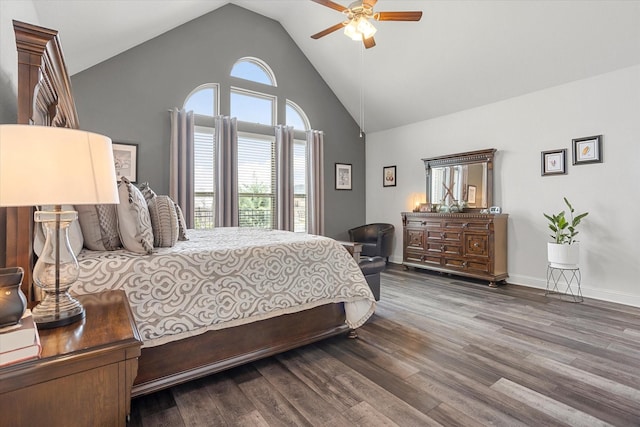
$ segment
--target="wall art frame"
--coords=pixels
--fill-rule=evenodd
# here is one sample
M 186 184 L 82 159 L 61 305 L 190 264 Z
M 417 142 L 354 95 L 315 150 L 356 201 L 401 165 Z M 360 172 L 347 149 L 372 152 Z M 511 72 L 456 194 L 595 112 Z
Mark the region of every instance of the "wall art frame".
M 383 187 L 395 187 L 397 182 L 396 179 L 396 166 L 386 166 L 384 167 L 383 168 Z
M 557 149 L 555 150 L 543 151 L 541 154 L 541 172 L 542 176 L 567 174 L 567 163 L 566 159 L 567 149 Z
M 340 163 L 335 163 L 335 190 L 352 190 L 352 164 Z
M 138 143 L 132 143 L 114 142 L 112 145 L 116 175 L 118 182 L 123 177 L 127 178 L 130 182 L 134 183 L 137 182 L 138 156 Z
M 579 165 L 593 163 L 602 163 L 602 134 L 588 137 L 578 138 L 572 140 L 572 156 L 573 158 L 572 165 Z

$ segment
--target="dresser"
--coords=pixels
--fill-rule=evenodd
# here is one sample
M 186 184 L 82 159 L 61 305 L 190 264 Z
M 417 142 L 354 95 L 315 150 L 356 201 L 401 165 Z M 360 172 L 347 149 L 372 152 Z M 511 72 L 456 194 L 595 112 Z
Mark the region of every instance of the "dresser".
M 489 281 L 489 286 L 494 287 L 508 277 L 507 268 L 507 214 L 455 213 L 424 213 L 402 212 L 403 230 L 403 265 L 413 267 L 460 275 Z

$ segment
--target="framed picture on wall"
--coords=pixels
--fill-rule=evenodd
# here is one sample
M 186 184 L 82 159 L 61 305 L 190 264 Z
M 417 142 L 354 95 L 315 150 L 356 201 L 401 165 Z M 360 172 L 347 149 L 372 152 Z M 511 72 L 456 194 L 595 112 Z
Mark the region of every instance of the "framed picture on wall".
M 335 190 L 352 190 L 352 164 L 335 163 Z
M 137 182 L 137 165 L 138 158 L 137 154 L 138 144 L 132 143 L 112 143 L 112 147 L 117 180 L 119 180 L 123 177 L 125 177 L 132 182 Z
M 578 165 L 592 163 L 602 163 L 602 135 L 595 136 L 573 139 L 572 141 L 573 165 Z
M 396 166 L 385 166 L 387 167 L 383 167 L 383 187 L 392 187 L 396 186 Z
M 556 149 L 558 150 L 543 151 L 541 154 L 541 162 L 542 176 L 564 174 L 566 174 L 566 149 Z

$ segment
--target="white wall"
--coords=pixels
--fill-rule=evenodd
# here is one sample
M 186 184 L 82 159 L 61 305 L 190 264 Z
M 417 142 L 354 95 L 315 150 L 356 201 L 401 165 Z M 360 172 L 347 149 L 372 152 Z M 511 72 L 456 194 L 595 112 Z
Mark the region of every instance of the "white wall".
M 582 287 L 584 296 L 640 306 L 640 106 L 640 65 L 450 115 L 394 129 L 367 135 L 366 157 L 367 183 L 366 202 L 367 222 L 391 222 L 397 227 L 392 262 L 402 263 L 402 226 L 400 212 L 410 210 L 418 197 L 424 202 L 425 184 L 424 167 L 421 158 L 487 148 L 497 148 L 494 193 L 494 204 L 502 206 L 504 212 L 509 214 L 508 258 L 509 282 L 540 288 L 545 288 L 547 225 L 542 213 L 558 212 L 564 208 L 563 195 L 570 200 L 578 212 L 590 211 L 580 227 Z M 572 166 L 571 161 L 571 139 L 603 134 L 603 163 Z M 568 157 L 567 175 L 540 176 L 541 151 L 566 148 Z M 382 188 L 382 167 L 397 164 L 397 187 Z

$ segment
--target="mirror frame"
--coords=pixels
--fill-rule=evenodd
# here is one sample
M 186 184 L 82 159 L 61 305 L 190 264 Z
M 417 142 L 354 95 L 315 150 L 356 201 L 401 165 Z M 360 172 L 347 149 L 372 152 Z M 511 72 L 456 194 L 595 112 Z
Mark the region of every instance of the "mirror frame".
M 482 150 L 466 152 L 422 159 L 425 165 L 426 179 L 426 192 L 428 203 L 433 203 L 431 199 L 432 170 L 434 167 L 447 166 L 454 166 L 475 163 L 486 163 L 487 200 L 487 208 L 465 208 L 464 212 L 479 212 L 484 209 L 487 209 L 493 205 L 493 175 L 494 155 L 497 150 L 492 148 Z

